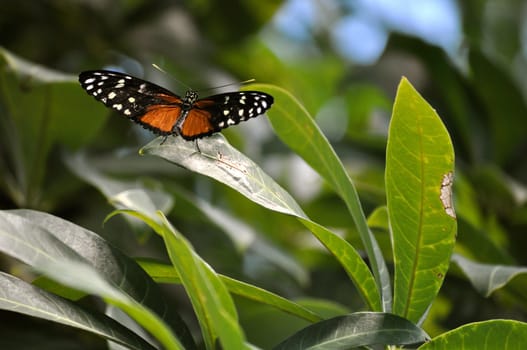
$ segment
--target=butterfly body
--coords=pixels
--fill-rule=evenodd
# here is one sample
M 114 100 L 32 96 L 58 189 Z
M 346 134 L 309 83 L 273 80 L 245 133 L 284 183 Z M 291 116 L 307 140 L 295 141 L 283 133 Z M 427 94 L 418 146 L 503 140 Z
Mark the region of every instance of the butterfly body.
M 79 76 L 79 81 L 82 87 L 97 100 L 121 114 L 157 134 L 164 135 L 179 135 L 188 141 L 210 135 L 230 126 L 265 113 L 274 102 L 273 97 L 265 93 L 257 91 L 250 91 L 234 92 L 215 95 L 200 99 L 196 91 L 189 90 L 183 98 L 160 86 L 122 73 L 102 70 L 82 72 Z

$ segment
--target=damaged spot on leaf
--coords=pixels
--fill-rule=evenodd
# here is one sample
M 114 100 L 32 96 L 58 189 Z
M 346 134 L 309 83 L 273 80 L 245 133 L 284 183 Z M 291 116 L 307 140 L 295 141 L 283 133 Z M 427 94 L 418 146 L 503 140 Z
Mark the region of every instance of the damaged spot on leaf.
M 446 213 L 451 217 L 456 218 L 456 215 L 453 207 L 452 198 L 452 188 L 454 175 L 452 171 L 448 173 L 444 174 L 441 184 L 440 194 L 440 198 Z

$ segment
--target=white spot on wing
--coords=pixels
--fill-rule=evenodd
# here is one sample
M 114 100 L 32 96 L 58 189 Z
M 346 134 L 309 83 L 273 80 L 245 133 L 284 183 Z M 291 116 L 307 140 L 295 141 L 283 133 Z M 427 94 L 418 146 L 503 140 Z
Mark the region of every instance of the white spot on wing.
M 84 83 L 86 84 L 90 84 L 95 81 L 95 78 L 89 78 L 85 80 Z
M 86 90 L 90 90 L 94 88 L 94 85 L 88 85 L 87 87 L 86 85 Z
M 133 103 L 135 102 L 135 98 L 133 97 L 129 97 L 128 100 L 128 102 Z
M 227 121 L 228 126 L 229 125 L 233 125 L 237 123 L 232 119 L 229 118 Z
M 113 108 L 119 111 L 122 109 L 122 104 L 115 104 L 111 106 L 113 107 L 111 108 Z
M 223 113 L 224 116 L 226 116 L 230 114 L 230 111 L 228 110 L 224 110 Z
M 109 99 L 113 99 L 115 98 L 117 94 L 116 93 L 112 91 L 112 92 L 109 93 L 108 96 Z
M 120 89 L 121 88 L 125 86 L 123 83 L 118 83 L 114 88 Z
M 124 114 L 128 116 L 131 115 L 131 111 L 129 109 L 125 109 L 123 112 Z

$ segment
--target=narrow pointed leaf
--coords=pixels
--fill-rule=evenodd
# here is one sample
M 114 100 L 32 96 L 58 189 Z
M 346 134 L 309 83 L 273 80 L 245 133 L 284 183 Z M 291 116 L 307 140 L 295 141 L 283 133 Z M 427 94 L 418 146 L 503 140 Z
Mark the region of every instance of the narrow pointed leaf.
M 139 212 L 132 210 L 121 210 L 117 212 L 133 215 L 142 220 L 158 233 L 165 240 L 165 244 L 174 269 L 175 269 L 191 301 L 202 330 L 207 348 L 214 348 L 217 338 L 225 349 L 246 349 L 244 334 L 238 323 L 236 310 L 233 301 L 224 285 L 210 266 L 197 255 L 188 241 L 166 221 L 162 213 L 158 212 L 159 218 L 149 217 L 150 212 Z
M 316 322 L 322 320 L 322 317 L 300 305 L 280 296 L 250 284 L 220 274 L 218 275 L 231 294 L 234 294 L 264 304 L 271 306 L 283 311 L 304 319 L 311 322 Z M 141 259 L 138 262 L 153 279 L 160 282 L 171 283 L 180 283 L 180 279 L 173 267 L 163 263 L 150 260 Z
M 395 268 L 393 312 L 417 323 L 436 296 L 446 274 L 455 240 L 456 222 L 451 195 L 454 165 L 454 156 L 453 147 L 447 131 L 434 110 L 423 100 L 406 79 L 402 79 L 396 98 L 389 133 L 386 161 L 386 186 L 388 211 L 392 235 Z

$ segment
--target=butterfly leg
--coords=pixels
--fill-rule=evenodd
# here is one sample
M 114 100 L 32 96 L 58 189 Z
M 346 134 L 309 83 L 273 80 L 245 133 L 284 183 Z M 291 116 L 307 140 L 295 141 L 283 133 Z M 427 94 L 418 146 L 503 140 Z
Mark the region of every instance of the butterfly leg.
M 160 144 L 161 145 L 163 145 L 166 141 L 168 137 L 168 135 L 165 135 L 163 138 L 163 139 Z
M 199 139 L 196 139 L 194 140 L 197 151 L 201 154 L 202 153 L 199 147 L 198 140 Z

